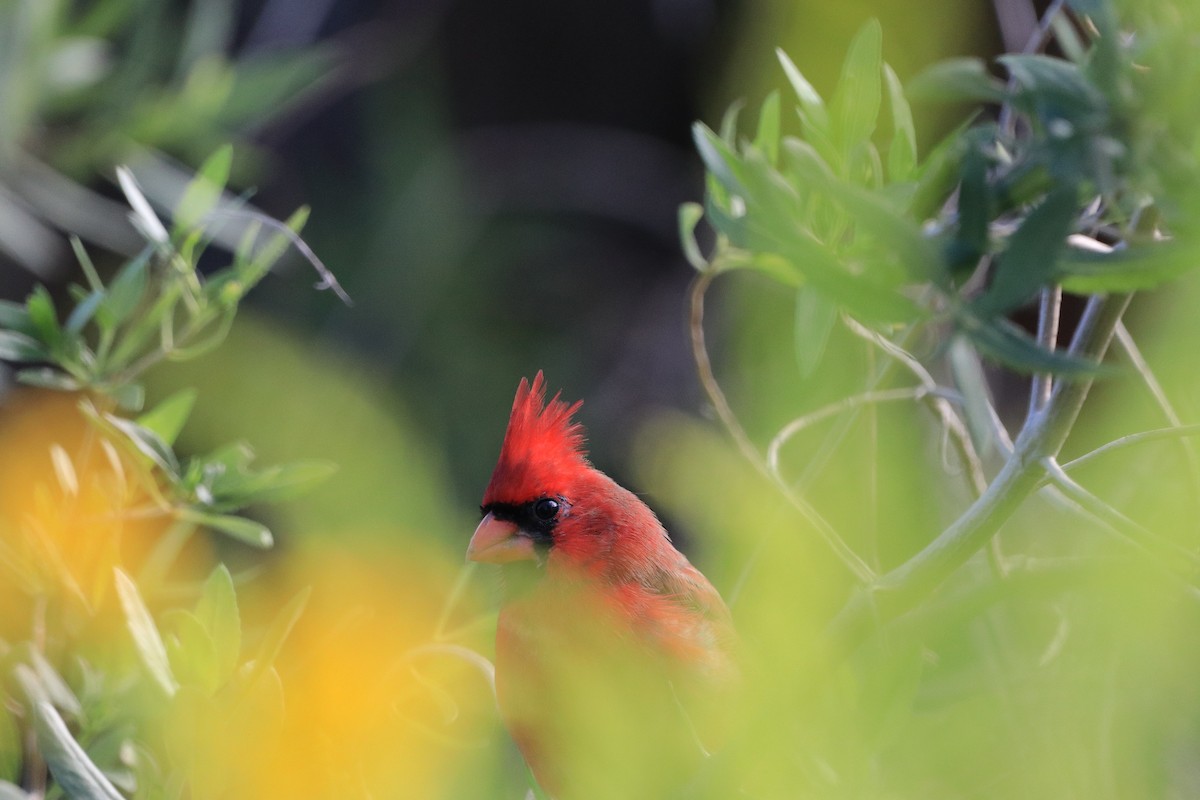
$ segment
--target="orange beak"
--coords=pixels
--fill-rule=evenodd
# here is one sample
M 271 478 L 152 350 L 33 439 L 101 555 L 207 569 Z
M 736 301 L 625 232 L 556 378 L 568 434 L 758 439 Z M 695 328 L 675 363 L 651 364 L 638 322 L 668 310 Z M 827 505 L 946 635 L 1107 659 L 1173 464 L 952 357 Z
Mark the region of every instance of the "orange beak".
M 476 529 L 468 547 L 466 558 L 470 561 L 499 564 L 523 560 L 536 560 L 537 557 L 532 539 L 522 533 L 515 523 L 497 520 L 492 513 L 487 513 Z

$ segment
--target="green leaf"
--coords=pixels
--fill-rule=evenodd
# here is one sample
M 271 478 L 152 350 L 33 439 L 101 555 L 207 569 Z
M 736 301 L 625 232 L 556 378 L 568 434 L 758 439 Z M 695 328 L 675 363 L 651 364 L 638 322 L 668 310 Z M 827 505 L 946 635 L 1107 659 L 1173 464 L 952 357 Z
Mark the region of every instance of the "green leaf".
M 987 181 L 988 162 L 979 147 L 972 143 L 962 160 L 958 207 L 958 224 L 947 255 L 947 261 L 952 271 L 973 271 L 980 258 L 989 250 L 989 227 L 993 214 L 994 203 Z
M 180 235 L 200 224 L 205 216 L 215 207 L 227 183 L 232 163 L 233 151 L 231 146 L 225 145 L 210 156 L 198 170 L 195 177 L 189 184 L 179 202 L 174 215 L 174 224 L 176 235 Z
M 16 331 L 28 335 L 34 335 L 34 330 L 32 322 L 25 305 L 6 300 L 0 300 L 0 328 Z
M 782 49 L 776 48 L 776 55 L 798 99 L 801 111 L 811 124 L 827 132 L 829 126 L 828 115 L 823 101 L 820 96 Z
M 127 626 L 130 631 L 138 653 L 151 676 L 168 697 L 173 696 L 178 689 L 178 684 L 172 673 L 163 641 L 147 607 L 142 599 L 134 581 L 119 568 L 114 568 L 116 589 L 124 614 Z
M 1089 360 L 1079 358 L 1060 351 L 1049 351 L 1042 347 L 1022 329 L 1001 316 L 984 322 L 969 315 L 960 315 L 959 322 L 962 329 L 982 354 L 1023 373 L 1050 373 L 1065 377 L 1093 377 L 1112 373 L 1111 369 Z
M 1106 293 L 1119 293 L 1150 289 L 1184 274 L 1200 264 L 1195 247 L 1181 242 L 1160 242 L 1147 245 L 1136 245 L 1106 253 L 1068 248 L 1064 257 L 1058 261 L 1054 279 L 1061 283 L 1066 291 L 1081 294 Z
M 881 103 L 882 29 L 878 19 L 870 19 L 860 30 L 852 41 L 844 63 L 840 80 L 831 103 L 832 133 L 834 139 L 847 154 L 855 144 L 869 139 L 875 127 Z
M 778 156 L 781 124 L 780 115 L 780 100 L 778 92 L 773 91 L 765 99 L 760 111 L 759 123 L 754 141 L 754 146 L 763 153 L 770 164 L 777 164 Z
M 119 166 L 115 169 L 119 185 L 133 211 L 131 219 L 142 235 L 149 241 L 159 245 L 169 245 L 169 236 L 161 221 L 157 216 L 138 185 L 132 173 L 125 166 Z
M 41 343 L 30 337 L 12 330 L 0 330 L 0 359 L 20 363 L 45 361 L 49 360 L 49 352 Z
M 306 587 L 296 594 L 275 617 L 268 627 L 252 662 L 246 684 L 251 685 L 259 677 L 272 667 L 287 638 L 302 615 L 312 592 L 311 587 Z
M 18 382 L 32 386 L 62 391 L 76 391 L 81 388 L 81 384 L 71 376 L 49 367 L 24 369 L 18 371 L 16 375 Z
M 845 210 L 854 221 L 856 230 L 868 233 L 874 238 L 882 250 L 898 258 L 904 266 L 909 278 L 915 282 L 923 282 L 935 274 L 940 263 L 940 257 L 936 249 L 924 236 L 916 223 L 906 218 L 888 204 L 883 195 L 839 179 L 832 175 L 811 149 L 800 142 L 789 140 L 785 145 L 791 166 L 810 190 L 822 193 Z
M 190 414 L 197 395 L 195 389 L 185 388 L 170 396 L 161 402 L 152 410 L 142 415 L 137 419 L 137 423 L 145 429 L 157 435 L 165 445 L 172 446 Z
M 133 421 L 111 414 L 105 414 L 104 418 L 107 423 L 121 432 L 137 451 L 147 457 L 171 476 L 177 478 L 180 473 L 179 463 L 171 447 L 155 432 Z
M 65 329 L 72 333 L 79 333 L 95 314 L 105 297 L 105 293 L 101 290 L 91 292 L 80 302 L 72 310 L 65 323 Z
M 703 272 L 709 268 L 709 262 L 705 259 L 695 238 L 695 229 L 705 212 L 702 205 L 691 202 L 680 204 L 678 212 L 679 235 L 682 248 L 686 259 L 697 270 Z
M 977 58 L 962 57 L 943 60 L 924 70 L 909 81 L 907 95 L 914 100 L 944 102 L 966 102 L 1003 103 L 1006 97 L 1004 83 L 989 73 L 983 61 Z
M 181 686 L 193 686 L 210 698 L 220 686 L 221 670 L 214 641 L 194 614 L 183 609 L 173 609 L 164 614 L 164 629 L 168 631 L 166 648 L 172 671 Z
M 1102 124 L 1107 118 L 1107 102 L 1104 96 L 1085 76 L 1077 65 L 1062 59 L 1035 54 L 1005 54 L 996 59 L 1007 68 L 1019 87 L 1014 100 L 1017 105 L 1039 115 L 1044 119 L 1063 118 L 1077 125 L 1089 128 Z
M 143 385 L 136 383 L 122 383 L 108 390 L 108 393 L 122 410 L 135 413 L 141 411 L 144 405 L 145 394 Z
M 277 231 L 261 247 L 254 250 L 252 255 L 245 261 L 239 270 L 239 276 L 243 283 L 242 294 L 257 284 L 286 251 L 307 221 L 310 211 L 309 207 L 303 205 L 282 224 L 286 230 Z
M 110 330 L 123 323 L 137 307 L 144 295 L 147 283 L 148 264 L 151 254 L 151 249 L 144 249 L 139 255 L 122 266 L 108 287 L 106 297 L 97 310 L 97 320 L 102 327 Z
M 993 441 L 993 431 L 990 392 L 980 362 L 967 339 L 961 336 L 954 336 L 949 347 L 949 363 L 955 382 L 963 397 L 965 421 L 970 439 L 979 455 L 985 457 L 990 453 Z
M 16 785 L 6 780 L 0 780 L 0 800 L 35 800 L 35 796 L 24 791 Z M 12 756 L 19 756 L 20 752 L 19 743 L 18 741 L 12 752 Z M 0 760 L 7 754 L 0 751 Z
M 269 549 L 273 544 L 273 538 L 269 529 L 262 524 L 246 518 L 233 515 L 218 514 L 193 508 L 189 508 L 180 511 L 178 515 L 180 519 L 208 527 L 258 549 Z
M 1026 302 L 1039 288 L 1052 282 L 1057 262 L 1066 248 L 1066 238 L 1074 223 L 1078 210 L 1078 194 L 1073 186 L 1058 188 L 1050 194 L 1029 214 L 1009 240 L 1007 248 L 995 262 L 992 279 L 985 294 L 976 301 L 976 307 L 983 316 L 990 316 L 1004 313 Z
M 82 713 L 82 707 L 79 700 L 58 672 L 46 659 L 43 655 L 31 646 L 26 655 L 33 670 L 45 694 L 45 699 L 64 712 L 77 717 Z
M 740 159 L 714 132 L 701 122 L 693 124 L 693 138 L 698 151 L 708 171 L 731 193 L 737 195 L 746 195 L 746 189 L 737 176 L 740 169 Z
M 31 324 L 33 334 L 38 340 L 53 348 L 61 339 L 61 331 L 52 299 L 44 286 L 38 285 L 27 299 L 26 308 Z
M 888 154 L 888 177 L 893 182 L 907 181 L 912 176 L 917 164 L 916 133 L 910 106 L 904 94 L 903 87 L 891 66 L 885 63 L 883 69 L 888 91 L 889 101 L 893 123 L 893 135 Z
M 256 472 L 249 471 L 243 466 L 223 472 L 210 484 L 216 501 L 213 505 L 234 504 L 239 508 L 251 503 L 274 502 L 291 499 L 300 495 L 315 485 L 327 479 L 337 471 L 337 465 L 324 461 L 310 460 L 268 467 Z
M 233 674 L 239 661 L 241 649 L 241 622 L 233 579 L 227 567 L 222 562 L 213 571 L 205 582 L 200 599 L 195 610 L 196 617 L 212 639 L 216 654 L 220 684 L 227 682 Z
M 797 293 L 794 328 L 796 357 L 802 377 L 809 378 L 815 371 L 823 358 L 829 338 L 837 319 L 837 306 L 831 302 L 819 291 L 813 287 L 801 286 Z
M 0 787 L 10 780 L 19 780 L 21 776 L 23 746 L 21 734 L 11 709 L 4 703 L 0 703 Z M 4 800 L 5 795 L 0 791 L 0 800 Z
M 57 784 L 66 796 L 74 800 L 124 800 L 122 796 L 98 767 L 92 762 L 78 742 L 73 738 L 65 722 L 51 704 L 38 700 L 30 706 L 39 750 Z

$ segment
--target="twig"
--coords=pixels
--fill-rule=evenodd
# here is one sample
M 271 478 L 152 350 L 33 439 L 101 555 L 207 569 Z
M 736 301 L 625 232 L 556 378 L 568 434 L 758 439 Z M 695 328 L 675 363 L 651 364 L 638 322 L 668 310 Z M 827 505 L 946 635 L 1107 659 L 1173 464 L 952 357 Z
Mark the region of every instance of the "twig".
M 1047 351 L 1053 351 L 1057 343 L 1062 297 L 1062 288 L 1056 284 L 1040 291 L 1037 333 L 1038 344 Z M 1053 379 L 1051 374 L 1045 371 L 1033 374 L 1027 415 L 1032 416 L 1043 408 L 1050 398 L 1053 387 Z
M 960 458 L 966 469 L 971 486 L 977 497 L 987 489 L 987 480 L 980 460 L 964 423 L 948 401 L 946 391 L 940 387 L 925 367 L 901 346 L 847 316 L 844 321 L 848 329 L 853 333 L 878 347 L 896 363 L 910 371 L 927 391 L 923 398 L 938 417 L 956 445 Z
M 1127 435 L 1107 443 L 1087 453 L 1061 465 L 1063 470 L 1069 472 L 1097 458 L 1110 452 L 1147 441 L 1187 437 L 1200 436 L 1200 424 L 1190 424 L 1149 430 Z
M 814 424 L 853 408 L 894 401 L 917 400 L 923 398 L 929 391 L 924 387 L 906 387 L 887 390 L 869 391 L 847 397 L 824 406 L 810 413 L 792 420 L 780 430 L 768 445 L 767 454 L 767 465 L 772 474 L 779 478 L 779 450 L 795 435 Z
M 706 347 L 703 322 L 705 293 L 713 278 L 714 273 L 707 271 L 700 273 L 694 281 L 690 295 L 689 326 L 693 355 L 700 381 L 717 414 L 744 456 L 759 472 L 779 486 L 788 500 L 814 528 L 820 537 L 847 568 L 865 585 L 875 579 L 875 572 L 841 537 L 827 520 L 802 497 L 794 492 L 775 476 L 751 441 L 734 413 L 716 379 Z
M 1132 336 L 1123 322 L 1116 328 L 1116 339 L 1133 365 L 1169 424 L 1177 428 L 1183 427 L 1183 423 Z M 1195 447 L 1188 438 L 1181 438 L 1191 479 L 1194 498 L 1200 498 L 1200 464 Z
M 1094 380 L 1083 376 L 1075 380 L 1058 382 L 1046 407 L 1027 421 L 1014 445 L 1014 451 L 986 491 L 969 509 L 921 551 L 852 597 L 833 622 L 831 635 L 836 648 L 846 654 L 868 635 L 873 620 L 883 624 L 914 607 L 937 588 L 941 582 L 981 549 L 1039 485 L 1043 476 L 1042 459 L 1056 457 L 1070 433 Z M 1099 362 L 1107 351 L 1117 324 L 1132 298 L 1129 294 L 1091 297 L 1068 350 L 1072 355 Z

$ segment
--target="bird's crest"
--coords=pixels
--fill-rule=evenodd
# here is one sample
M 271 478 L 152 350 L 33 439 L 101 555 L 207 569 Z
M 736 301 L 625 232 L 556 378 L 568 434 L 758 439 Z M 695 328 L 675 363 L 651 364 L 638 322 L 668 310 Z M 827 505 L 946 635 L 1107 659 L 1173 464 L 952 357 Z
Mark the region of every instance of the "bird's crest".
M 562 482 L 581 468 L 588 468 L 584 446 L 585 433 L 582 425 L 571 418 L 582 404 L 582 400 L 569 405 L 557 394 L 546 404 L 544 374 L 539 370 L 531 385 L 527 379 L 522 379 L 517 390 L 499 458 L 484 496 L 484 505 L 496 502 L 520 502 L 565 491 Z

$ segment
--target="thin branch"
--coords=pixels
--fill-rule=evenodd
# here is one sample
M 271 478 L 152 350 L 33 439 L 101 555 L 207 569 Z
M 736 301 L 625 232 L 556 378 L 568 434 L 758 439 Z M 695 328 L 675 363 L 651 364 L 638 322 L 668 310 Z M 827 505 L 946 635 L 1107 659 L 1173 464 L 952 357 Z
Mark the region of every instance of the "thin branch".
M 1190 424 L 1149 430 L 1123 436 L 1061 465 L 1062 469 L 1069 472 L 1101 456 L 1120 449 L 1147 441 L 1200 436 L 1200 424 Z
M 1062 290 L 1059 285 L 1042 288 L 1039 299 L 1039 310 L 1037 330 L 1037 342 L 1046 351 L 1053 351 L 1057 344 L 1062 297 Z M 1028 416 L 1034 415 L 1049 401 L 1053 387 L 1053 379 L 1051 373 L 1040 372 L 1033 375 L 1030 393 L 1028 411 Z
M 987 481 L 981 462 L 962 419 L 947 400 L 947 395 L 924 366 L 901 346 L 849 317 L 843 320 L 851 332 L 879 348 L 897 364 L 906 368 L 918 379 L 926 391 L 923 398 L 940 420 L 956 446 L 976 497 L 987 489 Z
M 885 623 L 914 607 L 987 543 L 1038 486 L 1044 474 L 1040 461 L 1047 457 L 1055 458 L 1069 436 L 1094 380 L 1088 376 L 1069 381 L 1059 381 L 1047 406 L 1027 421 L 1015 443 L 1013 453 L 984 494 L 970 508 L 921 551 L 852 597 L 833 622 L 831 634 L 836 649 L 848 653 L 869 634 L 873 624 Z M 1107 351 L 1118 322 L 1130 302 L 1131 294 L 1093 296 L 1089 301 L 1068 352 L 1098 363 Z
M 841 537 L 829 522 L 806 501 L 775 476 L 751 441 L 734 413 L 716 379 L 706 346 L 703 322 L 705 293 L 713 278 L 713 272 L 702 272 L 694 280 L 690 297 L 689 324 L 693 355 L 700 381 L 713 407 L 745 458 L 765 476 L 778 485 L 787 499 L 814 528 L 821 538 L 847 568 L 865 585 L 875 579 L 875 572 Z
M 887 390 L 870 391 L 850 396 L 826 405 L 810 413 L 792 420 L 779 431 L 769 444 L 766 457 L 768 469 L 777 477 L 781 477 L 779 473 L 779 452 L 783 445 L 800 432 L 816 423 L 854 408 L 888 402 L 922 399 L 929 391 L 924 387 L 907 387 Z
M 1041 460 L 1047 478 L 1070 498 L 1106 524 L 1126 541 L 1152 560 L 1160 568 L 1186 580 L 1200 570 L 1200 559 L 1180 546 L 1153 533 L 1108 504 L 1072 479 L 1052 456 Z M 1187 564 L 1188 569 L 1180 569 L 1179 564 L 1181 560 Z
M 1169 424 L 1177 428 L 1183 427 L 1183 423 L 1132 336 L 1123 322 L 1116 328 L 1116 339 L 1133 365 Z M 1181 439 L 1192 483 L 1193 497 L 1200 497 L 1200 460 L 1191 441 L 1186 437 Z

